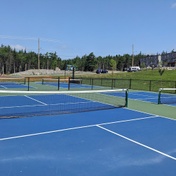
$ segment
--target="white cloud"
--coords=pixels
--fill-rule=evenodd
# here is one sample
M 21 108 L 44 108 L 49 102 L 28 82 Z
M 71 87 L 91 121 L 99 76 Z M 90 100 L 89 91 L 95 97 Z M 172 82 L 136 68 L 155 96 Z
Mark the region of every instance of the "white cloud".
M 13 49 L 19 50 L 23 50 L 27 49 L 23 46 L 16 44 L 18 45 L 13 45 L 9 46 Z
M 176 8 L 176 2 L 172 4 L 171 7 L 172 8 Z

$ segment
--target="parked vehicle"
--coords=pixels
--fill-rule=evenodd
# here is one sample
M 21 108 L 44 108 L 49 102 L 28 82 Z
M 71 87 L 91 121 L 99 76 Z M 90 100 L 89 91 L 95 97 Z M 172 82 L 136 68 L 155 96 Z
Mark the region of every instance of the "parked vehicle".
M 106 70 L 98 69 L 96 71 L 97 74 L 106 73 L 108 73 L 108 70 L 104 69 Z
M 102 70 L 101 73 L 108 73 L 108 70 Z
M 141 70 L 139 66 L 133 66 L 129 68 L 128 71 L 129 72 L 136 72 Z

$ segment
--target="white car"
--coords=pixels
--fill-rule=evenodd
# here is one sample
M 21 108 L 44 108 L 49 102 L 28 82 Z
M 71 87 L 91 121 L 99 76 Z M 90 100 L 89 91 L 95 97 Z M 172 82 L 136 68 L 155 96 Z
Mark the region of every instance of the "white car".
M 128 71 L 130 72 L 134 72 L 139 71 L 141 70 L 139 66 L 134 66 L 130 67 Z

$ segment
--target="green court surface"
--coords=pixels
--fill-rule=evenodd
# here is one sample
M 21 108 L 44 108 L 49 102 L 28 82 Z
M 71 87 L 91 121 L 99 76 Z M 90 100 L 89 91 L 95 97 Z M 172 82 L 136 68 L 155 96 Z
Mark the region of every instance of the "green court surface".
M 129 99 L 128 102 L 128 108 L 131 109 L 132 109 L 148 113 L 153 114 L 154 114 L 167 117 L 176 119 L 176 107 L 172 106 L 164 105 L 165 104 L 160 104 L 160 105 L 148 102 L 141 101 L 139 100 L 135 100 Z

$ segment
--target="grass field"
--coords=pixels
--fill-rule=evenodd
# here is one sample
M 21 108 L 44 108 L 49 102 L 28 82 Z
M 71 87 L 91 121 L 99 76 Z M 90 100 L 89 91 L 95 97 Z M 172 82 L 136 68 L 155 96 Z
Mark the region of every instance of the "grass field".
M 156 91 L 158 91 L 159 88 L 164 87 L 169 87 L 171 88 L 176 87 L 176 70 L 165 70 L 162 76 L 159 73 L 158 69 L 154 69 L 156 70 L 144 70 L 137 72 L 111 72 L 111 71 L 107 74 L 99 74 L 85 75 L 87 74 L 80 75 L 76 75 L 76 78 L 81 78 L 83 79 L 85 84 L 91 84 L 91 79 L 94 79 L 93 82 L 94 85 L 98 85 L 105 86 L 113 87 L 120 88 L 128 88 L 136 90 Z M 114 83 L 112 83 L 112 79 L 114 79 Z
M 158 69 L 154 69 L 156 70 L 144 70 L 137 72 L 124 72 L 112 73 L 110 70 L 108 74 L 101 74 L 85 75 L 87 74 L 75 76 L 78 78 L 82 77 L 87 78 L 112 78 L 129 79 L 133 79 L 150 80 L 163 80 L 176 81 L 176 70 L 165 70 L 162 76 L 160 76 Z

